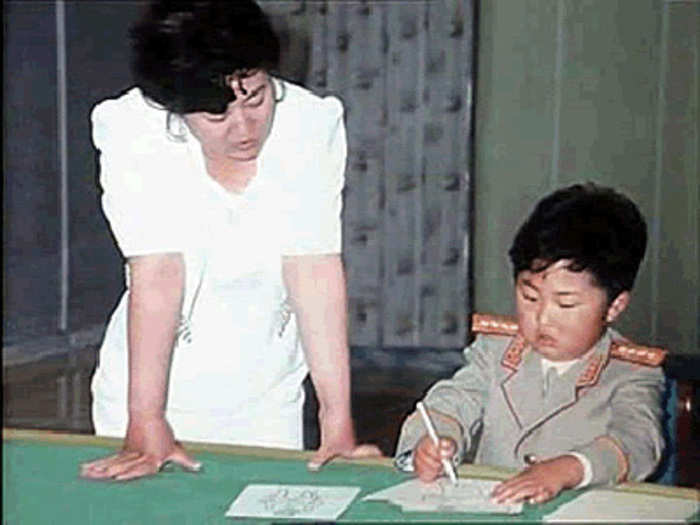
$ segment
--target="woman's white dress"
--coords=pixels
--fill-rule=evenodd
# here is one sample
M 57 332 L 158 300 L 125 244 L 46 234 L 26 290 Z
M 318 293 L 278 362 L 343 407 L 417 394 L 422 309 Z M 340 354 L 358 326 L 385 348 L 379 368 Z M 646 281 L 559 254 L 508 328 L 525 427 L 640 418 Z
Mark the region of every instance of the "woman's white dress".
M 178 120 L 171 122 L 171 130 L 185 138 L 182 142 L 167 134 L 167 113 L 146 101 L 137 87 L 118 98 L 100 102 L 92 112 L 93 140 L 100 153 L 102 205 L 123 257 L 180 251 L 184 256 L 186 269 L 185 295 L 182 312 L 186 327 L 173 350 L 166 415 L 178 439 L 186 440 L 302 448 L 303 381 L 308 371 L 294 320 L 285 303 L 286 295 L 281 272 L 281 258 L 285 256 L 341 253 L 341 196 L 346 158 L 346 144 L 342 104 L 333 97 L 319 98 L 299 86 L 275 80 L 278 93 L 284 92 L 284 99 L 276 104 L 271 131 L 258 158 L 258 173 L 241 195 L 228 193 L 206 173 L 199 143 Z M 124 437 L 127 421 L 127 321 L 128 273 L 126 290 L 108 324 L 92 383 L 94 424 L 97 435 Z

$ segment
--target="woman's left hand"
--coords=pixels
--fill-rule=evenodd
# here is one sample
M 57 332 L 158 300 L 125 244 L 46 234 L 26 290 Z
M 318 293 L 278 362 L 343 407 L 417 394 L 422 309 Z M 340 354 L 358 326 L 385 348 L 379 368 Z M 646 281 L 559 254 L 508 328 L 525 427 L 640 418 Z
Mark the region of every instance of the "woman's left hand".
M 498 485 L 493 492 L 491 498 L 494 503 L 512 503 L 523 501 L 530 503 L 543 503 L 555 497 L 564 489 L 575 487 L 583 478 L 583 464 L 573 455 L 563 455 L 552 459 L 539 462 L 529 466 L 520 473 Z
M 325 416 L 320 412 L 319 417 L 321 429 L 321 445 L 307 465 L 309 470 L 317 471 L 326 463 L 337 457 L 341 457 L 349 459 L 356 459 L 370 457 L 381 457 L 382 453 L 377 446 L 370 444 L 356 444 L 352 423 L 350 419 L 346 417 Z
M 313 383 L 319 403 L 319 421 L 321 433 L 321 445 L 307 465 L 310 470 L 318 470 L 324 464 L 338 456 L 351 459 L 382 455 L 375 445 L 356 445 L 350 406 L 350 376 L 349 349 L 347 339 L 347 308 L 346 285 L 341 257 L 337 254 L 321 255 L 287 256 L 283 260 L 283 274 L 290 301 L 295 312 Z

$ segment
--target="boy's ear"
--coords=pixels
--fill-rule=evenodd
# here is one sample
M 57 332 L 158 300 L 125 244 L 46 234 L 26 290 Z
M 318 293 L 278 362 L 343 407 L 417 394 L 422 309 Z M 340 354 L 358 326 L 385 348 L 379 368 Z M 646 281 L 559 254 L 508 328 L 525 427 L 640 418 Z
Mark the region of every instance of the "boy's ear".
M 608 308 L 605 319 L 606 323 L 611 323 L 625 310 L 629 303 L 630 299 L 630 293 L 627 291 L 623 291 L 614 299 Z

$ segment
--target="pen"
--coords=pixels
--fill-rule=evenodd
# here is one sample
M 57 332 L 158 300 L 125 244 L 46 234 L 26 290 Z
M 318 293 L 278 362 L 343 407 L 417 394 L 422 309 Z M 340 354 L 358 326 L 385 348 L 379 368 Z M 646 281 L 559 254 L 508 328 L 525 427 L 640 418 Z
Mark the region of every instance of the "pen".
M 423 420 L 425 426 L 431 439 L 438 448 L 439 446 L 439 440 L 436 431 L 423 403 L 419 401 L 416 406 Z M 454 485 L 457 485 L 457 477 L 452 463 L 446 458 L 441 459 L 445 471 Z

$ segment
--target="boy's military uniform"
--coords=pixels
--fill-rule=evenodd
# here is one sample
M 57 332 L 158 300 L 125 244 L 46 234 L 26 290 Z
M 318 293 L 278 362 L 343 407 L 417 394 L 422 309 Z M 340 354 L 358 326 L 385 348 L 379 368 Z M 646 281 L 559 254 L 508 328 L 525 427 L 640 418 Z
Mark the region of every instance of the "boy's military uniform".
M 474 314 L 473 331 L 479 335 L 465 351 L 467 364 L 450 379 L 437 382 L 427 393 L 424 402 L 440 435 L 452 438 L 458 445 L 457 461 L 474 445 L 475 437 L 481 432 L 474 462 L 521 469 L 533 458 L 542 460 L 570 452 L 582 453 L 590 460 L 592 468 L 592 484 L 620 482 L 626 480 L 642 480 L 653 472 L 661 456 L 663 445 L 661 423 L 664 376 L 660 367 L 666 351 L 631 344 L 609 328 L 585 359 L 575 364 L 563 374 L 548 380 L 552 374 L 543 375 L 541 357 L 529 347 L 519 333 L 517 323 L 511 318 Z M 414 449 L 426 431 L 420 418 L 415 412 L 404 421 L 397 449 L 397 458 Z

